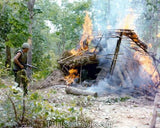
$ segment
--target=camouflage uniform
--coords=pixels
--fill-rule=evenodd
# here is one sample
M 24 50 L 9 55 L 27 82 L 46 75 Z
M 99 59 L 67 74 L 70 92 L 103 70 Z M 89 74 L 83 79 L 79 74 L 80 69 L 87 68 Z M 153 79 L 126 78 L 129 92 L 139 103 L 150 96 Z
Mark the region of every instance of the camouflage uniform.
M 18 87 L 20 87 L 20 85 L 23 85 L 24 95 L 26 95 L 28 91 L 27 88 L 28 84 L 28 80 L 27 76 L 25 64 L 27 64 L 27 53 L 23 53 L 23 51 L 21 50 L 19 50 L 15 53 L 18 54 L 16 53 L 21 53 L 21 55 L 18 59 L 18 60 L 25 68 L 25 69 L 21 69 L 15 62 L 14 64 L 14 68 L 13 69 L 15 77 L 15 82 L 19 83 L 18 84 Z

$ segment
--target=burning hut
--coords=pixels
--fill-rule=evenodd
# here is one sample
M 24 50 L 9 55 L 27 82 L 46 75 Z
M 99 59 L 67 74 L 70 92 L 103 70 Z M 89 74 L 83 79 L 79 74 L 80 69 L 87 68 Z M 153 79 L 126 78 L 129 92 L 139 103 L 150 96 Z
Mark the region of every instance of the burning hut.
M 104 83 L 111 85 L 112 86 L 121 87 L 126 88 L 133 91 L 137 89 L 149 94 L 153 94 L 156 90 L 159 85 L 159 73 L 154 64 L 153 60 L 148 51 L 148 45 L 139 39 L 137 35 L 134 30 L 128 29 L 110 29 L 103 33 L 97 35 L 93 34 L 92 25 L 91 19 L 90 19 L 88 14 L 86 14 L 85 21 L 83 27 L 83 32 L 82 37 L 77 48 L 70 51 L 65 51 L 58 61 L 65 76 L 66 83 L 69 85 L 78 84 L 90 86 L 94 85 L 105 86 L 98 83 L 101 81 L 108 81 Z

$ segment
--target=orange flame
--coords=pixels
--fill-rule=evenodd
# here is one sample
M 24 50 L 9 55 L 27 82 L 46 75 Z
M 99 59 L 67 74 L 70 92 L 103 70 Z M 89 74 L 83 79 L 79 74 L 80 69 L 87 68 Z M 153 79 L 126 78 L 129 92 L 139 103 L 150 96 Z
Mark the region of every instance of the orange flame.
M 154 83 L 155 84 L 159 82 L 159 74 L 155 68 L 154 64 L 153 66 L 153 62 L 152 60 L 149 56 L 145 54 L 145 52 L 139 49 L 139 51 L 136 51 L 134 54 L 134 59 L 138 61 L 142 67 L 145 72 L 144 74 L 144 72 L 142 73 L 142 77 L 147 78 L 145 77 L 145 73 L 146 73 L 148 73 L 151 78 L 151 79 Z M 124 24 L 121 25 L 123 29 L 134 29 L 135 27 L 134 23 L 137 17 L 137 16 L 133 14 L 133 10 L 131 8 L 130 10 L 130 14 L 129 14 L 124 18 L 122 23 Z M 129 43 L 131 44 L 131 47 L 136 47 L 134 43 L 133 42 Z M 152 44 L 151 43 L 147 45 L 149 46 L 147 47 L 152 48 Z M 160 33 L 156 36 L 159 37 L 160 37 Z M 137 37 L 134 38 L 136 39 Z M 137 40 L 133 40 L 135 41 Z
M 83 32 L 80 42 L 79 41 L 80 48 L 76 49 L 73 49 L 69 52 L 73 55 L 82 55 L 83 53 L 83 51 L 88 51 L 90 42 L 93 40 L 92 29 L 92 22 L 87 12 L 86 13 L 85 20 L 83 26 Z M 68 84 L 69 84 L 73 83 L 75 78 L 79 78 L 78 70 L 76 69 L 70 69 L 69 71 L 69 75 L 65 77 L 65 79 L 67 83 Z M 94 52 L 95 50 L 95 48 L 91 49 L 90 48 L 89 52 Z
M 67 83 L 68 84 L 69 84 L 73 83 L 75 78 L 79 78 L 78 71 L 77 69 L 70 69 L 69 71 L 69 75 L 65 77 L 65 79 Z
M 84 51 L 85 51 L 89 49 L 89 47 L 88 46 L 93 39 L 92 28 L 93 27 L 92 22 L 87 12 L 86 13 L 85 20 L 83 26 L 83 32 L 80 42 L 79 41 L 80 48 L 76 50 L 74 49 L 73 48 L 70 52 L 74 55 L 78 55 L 82 53 L 79 52 Z
M 74 49 L 73 49 L 69 52 L 73 55 L 78 55 L 79 51 Z
M 107 29 L 111 29 L 112 27 L 113 26 L 109 25 L 108 24 Z
M 147 55 L 145 55 L 145 54 L 142 50 L 141 53 L 138 51 L 137 50 L 134 54 L 134 57 L 137 61 L 138 59 L 138 61 L 141 65 L 144 71 L 148 73 L 151 77 L 151 79 L 154 83 L 155 84 L 159 82 L 159 75 L 156 69 L 155 70 L 155 65 L 154 67 L 153 62 L 151 58 Z M 144 77 L 145 79 L 145 76 L 141 76 Z M 142 74 L 145 75 L 145 73 Z
M 152 44 L 150 42 L 148 45 L 148 48 L 152 48 Z
M 135 24 L 134 23 L 137 17 L 133 12 L 133 11 L 132 7 L 130 10 L 129 8 L 129 12 L 131 12 L 127 15 L 126 16 L 122 21 L 120 25 L 123 29 L 134 29 L 135 28 Z
M 88 51 L 92 53 L 97 50 L 94 48 L 93 48 Z
M 160 33 L 159 34 L 158 32 L 157 37 L 160 38 Z
M 93 27 L 92 22 L 87 12 L 86 13 L 85 20 L 83 26 L 83 34 L 80 41 L 80 45 L 82 50 L 84 50 L 88 49 L 88 46 L 89 44 L 92 40 L 93 39 L 92 30 Z M 87 43 L 84 47 L 84 41 L 87 41 L 85 43 Z

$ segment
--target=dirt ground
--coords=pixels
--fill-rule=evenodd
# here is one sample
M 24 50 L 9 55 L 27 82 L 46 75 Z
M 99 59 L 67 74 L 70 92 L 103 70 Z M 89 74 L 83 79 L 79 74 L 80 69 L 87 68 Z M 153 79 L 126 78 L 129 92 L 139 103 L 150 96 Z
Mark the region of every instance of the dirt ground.
M 65 86 L 59 85 L 61 86 L 56 85 L 58 86 L 55 86 L 39 90 L 43 95 L 47 97 L 48 91 L 49 90 L 53 90 L 57 92 L 49 98 L 49 102 L 54 103 L 62 103 L 69 104 L 73 103 L 73 102 L 77 104 L 76 107 L 84 106 L 83 107 L 83 111 L 88 117 L 92 119 L 94 123 L 97 128 L 108 126 L 108 128 L 112 127 L 113 128 L 149 128 L 150 121 L 152 116 L 153 106 L 153 100 L 148 100 L 148 98 L 144 96 L 139 97 L 135 98 L 125 95 L 122 97 L 118 96 L 114 94 L 114 95 L 103 96 L 95 98 L 90 96 L 90 100 L 86 100 L 86 96 L 75 96 L 66 94 L 65 90 Z M 160 128 L 160 123 L 157 122 L 157 128 Z M 123 99 L 124 97 L 124 100 L 120 100 Z
M 140 96 L 135 98 L 124 94 L 124 95 L 119 96 L 115 94 L 112 94 L 104 96 L 100 96 L 96 98 L 95 97 L 83 96 L 75 96 L 70 94 L 66 94 L 65 89 L 66 85 L 55 85 L 48 87 L 39 89 L 35 89 L 32 91 L 37 91 L 42 95 L 43 95 L 45 99 L 54 104 L 61 104 L 61 103 L 70 105 L 75 104 L 75 108 L 76 106 L 78 108 L 83 107 L 83 113 L 88 117 L 93 120 L 93 125 L 94 123 L 95 128 L 149 128 L 150 121 L 152 117 L 153 107 L 153 97 L 149 98 L 147 97 L 149 96 Z M 160 128 L 160 120 L 158 117 L 156 128 Z M 52 95 L 48 96 L 49 92 L 53 92 Z M 10 85 L 9 83 L 5 83 L 5 84 Z M 0 90 L 0 94 L 2 90 Z

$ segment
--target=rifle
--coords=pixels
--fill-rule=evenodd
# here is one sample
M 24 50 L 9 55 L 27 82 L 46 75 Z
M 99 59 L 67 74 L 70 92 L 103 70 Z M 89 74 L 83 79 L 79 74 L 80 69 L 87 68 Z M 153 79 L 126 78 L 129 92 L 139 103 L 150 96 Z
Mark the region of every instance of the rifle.
M 25 67 L 33 68 L 34 69 L 38 69 L 38 68 L 34 66 L 29 64 L 25 64 Z

